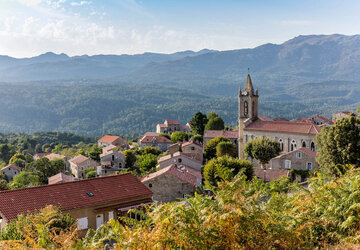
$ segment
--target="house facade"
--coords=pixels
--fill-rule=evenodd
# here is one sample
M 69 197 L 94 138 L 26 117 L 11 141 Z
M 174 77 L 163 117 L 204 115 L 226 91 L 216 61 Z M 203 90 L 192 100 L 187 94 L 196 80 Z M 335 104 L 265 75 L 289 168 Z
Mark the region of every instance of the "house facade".
M 22 171 L 22 168 L 19 167 L 13 164 L 11 164 L 7 166 L 2 168 L 0 171 L 3 175 L 7 178 L 8 182 L 13 181 L 13 178 L 17 175 Z
M 184 125 L 178 124 L 180 123 L 176 120 L 165 120 L 163 124 L 157 124 L 156 128 L 156 132 L 159 133 L 167 133 L 170 135 L 174 132 L 180 131 L 188 133 L 190 131 L 190 127 L 188 124 Z
M 332 121 L 335 122 L 340 119 L 347 117 L 352 113 L 355 113 L 353 114 L 358 115 L 354 112 L 346 111 L 341 111 L 339 112 L 338 112 L 332 115 Z
M 202 166 L 202 162 L 197 160 L 193 157 L 189 156 L 182 152 L 175 152 L 177 153 L 167 155 L 162 157 L 158 160 L 158 169 L 160 170 L 169 166 L 173 164 L 183 165 L 189 167 L 198 171 L 201 171 Z
M 106 147 L 112 145 L 117 146 L 115 147 L 120 147 L 124 148 L 124 149 L 128 147 L 128 143 L 127 140 L 119 136 L 105 135 L 103 137 L 98 140 L 98 145 L 101 146 Z
M 99 165 L 98 163 L 90 158 L 86 157 L 82 155 L 79 155 L 74 157 L 69 160 L 70 165 L 70 169 L 71 173 L 76 177 L 74 178 L 84 178 L 84 170 L 90 167 L 95 167 Z
M 153 200 L 163 202 L 170 202 L 177 201 L 181 198 L 185 198 L 187 196 L 193 196 L 196 190 L 196 188 L 201 186 L 201 181 L 202 179 L 200 171 L 188 170 L 189 167 L 173 164 L 153 173 L 149 174 L 141 179 L 142 183 L 152 190 L 153 194 Z
M 139 141 L 139 145 L 142 147 L 146 147 L 148 146 L 153 147 L 157 147 L 161 150 L 163 151 L 167 151 L 170 145 L 172 145 L 172 141 L 167 138 L 163 136 L 154 135 L 150 134 L 145 134 Z
M 140 207 L 144 204 L 148 204 L 152 202 L 152 191 L 139 181 L 137 178 L 130 174 L 123 174 L 114 176 L 95 178 L 84 180 L 51 185 L 46 185 L 34 187 L 4 191 L 0 191 L 0 213 L 1 221 L 0 228 L 4 228 L 10 220 L 16 219 L 19 214 L 31 212 L 41 209 L 48 205 L 60 206 L 61 211 L 69 214 L 77 220 L 78 228 L 84 236 L 88 228 L 96 229 L 110 219 L 118 219 L 119 216 L 130 209 Z
M 62 183 L 69 182 L 77 180 L 78 179 L 76 179 L 72 176 L 64 174 L 64 173 L 61 172 L 57 174 L 48 178 L 48 183 L 49 185 Z

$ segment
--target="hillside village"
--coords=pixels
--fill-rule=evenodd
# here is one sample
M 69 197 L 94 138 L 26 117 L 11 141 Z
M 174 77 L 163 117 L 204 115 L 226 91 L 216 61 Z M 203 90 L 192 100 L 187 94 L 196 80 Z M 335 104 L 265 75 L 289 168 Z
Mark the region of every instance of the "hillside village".
M 304 118 L 289 120 L 282 118 L 271 118 L 258 114 L 259 90 L 254 88 L 250 75 L 248 75 L 244 87 L 239 89 L 238 104 L 238 115 L 239 125 L 235 128 L 225 127 L 221 117 L 214 113 L 207 117 L 199 112 L 186 124 L 181 124 L 176 120 L 166 120 L 156 126 L 153 131 L 146 132 L 137 142 L 128 142 L 124 137 L 113 135 L 105 135 L 97 140 L 97 145 L 92 146 L 93 152 L 86 154 L 84 150 L 79 150 L 75 156 L 70 157 L 49 151 L 34 154 L 30 160 L 19 152 L 10 159 L 10 164 L 0 169 L 3 179 L 2 188 L 7 190 L 0 192 L 0 224 L 2 229 L 20 214 L 42 208 L 48 205 L 58 206 L 77 220 L 78 229 L 85 235 L 87 229 L 97 229 L 111 219 L 120 219 L 124 217 L 137 218 L 131 209 L 140 209 L 153 202 L 160 203 L 177 202 L 184 198 L 190 197 L 197 193 L 211 195 L 211 178 L 219 178 L 209 174 L 209 167 L 215 158 L 224 156 L 239 160 L 239 167 L 250 166 L 251 175 L 266 183 L 277 179 L 286 178 L 307 187 L 307 179 L 318 167 L 316 137 L 324 126 L 331 126 L 338 120 L 349 116 L 352 112 L 344 111 L 334 114 L 331 120 L 317 114 Z M 279 152 L 265 163 L 255 157 L 251 157 L 246 151 L 247 146 L 254 139 L 268 138 L 276 142 Z M 26 185 L 16 186 L 22 179 L 27 181 Z M 53 171 L 54 175 L 44 175 L 45 171 L 49 172 Z M 32 175 L 37 172 L 39 177 Z M 223 149 L 217 144 L 222 144 Z M 36 177 L 37 181 L 31 182 Z

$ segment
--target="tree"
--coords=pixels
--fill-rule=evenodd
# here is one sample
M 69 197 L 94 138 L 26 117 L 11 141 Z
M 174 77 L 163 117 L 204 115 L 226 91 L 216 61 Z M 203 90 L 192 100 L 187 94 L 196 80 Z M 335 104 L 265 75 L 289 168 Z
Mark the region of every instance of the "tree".
M 279 155 L 281 151 L 280 146 L 280 144 L 276 141 L 269 138 L 263 137 L 259 137 L 261 138 L 256 138 L 247 143 L 247 144 L 244 149 L 244 151 L 247 157 L 253 158 L 259 161 L 263 168 L 264 166 L 273 158 Z
M 96 169 L 94 167 L 90 167 L 84 170 L 84 175 L 86 179 L 93 178 L 95 178 L 97 175 Z
M 32 172 L 25 171 L 21 171 L 19 174 L 14 177 L 13 181 L 8 184 L 10 185 L 8 185 L 10 189 L 15 189 L 32 186 L 37 186 L 41 184 L 40 179 L 38 175 Z
M 86 156 L 96 161 L 100 161 L 100 155 L 102 152 L 102 147 L 97 145 L 98 144 L 92 144 L 94 145 L 85 151 L 85 156 Z
M 171 138 L 168 133 L 161 133 L 157 136 L 163 136 L 170 140 L 171 140 Z
M 201 142 L 202 144 L 203 140 L 203 137 L 201 135 L 197 134 L 191 136 L 191 140 L 195 142 L 196 141 Z
M 172 132 L 171 139 L 173 143 L 175 143 L 181 141 L 179 142 L 186 141 L 188 140 L 188 134 L 184 132 L 180 131 L 178 131 L 173 133 Z
M 315 141 L 318 149 L 317 152 L 317 159 L 320 171 L 328 174 L 335 175 L 340 173 L 337 171 L 344 172 L 343 165 L 349 164 L 360 165 L 360 119 L 353 114 L 351 115 L 335 122 L 335 124 L 330 127 L 324 126 L 321 131 L 316 137 Z
M 198 134 L 202 135 L 204 134 L 204 130 L 205 126 L 206 125 L 208 120 L 207 119 L 206 115 L 202 114 L 199 110 L 190 121 L 190 125 L 192 130 L 194 134 Z
M 216 155 L 217 157 L 221 157 L 225 155 L 228 155 L 232 157 L 236 157 L 236 145 L 233 143 L 229 141 L 229 142 L 224 141 L 219 143 L 218 143 L 216 147 Z
M 24 164 L 26 160 L 25 155 L 21 153 L 17 153 L 15 154 L 10 158 L 9 163 L 9 164 L 13 164 L 22 168 L 26 165 Z
M 219 182 L 224 181 L 231 181 L 239 172 L 243 170 L 248 180 L 252 179 L 253 175 L 253 168 L 252 163 L 246 160 L 238 159 L 230 157 L 227 155 L 219 158 L 215 158 L 209 161 L 204 167 L 204 172 L 205 186 L 208 188 L 212 188 L 217 187 Z
M 209 112 L 208 111 L 207 117 L 208 121 L 217 117 L 219 117 L 219 115 L 213 111 Z
M 154 147 L 146 146 L 148 147 L 138 148 L 135 150 L 135 154 L 139 155 L 152 154 L 156 156 L 160 155 L 162 152 L 159 148 L 155 147 Z
M 45 158 L 41 158 L 36 160 L 36 161 L 31 163 L 26 166 L 26 171 L 30 171 L 34 173 L 39 176 L 39 181 L 44 184 L 47 184 L 48 180 L 48 178 L 59 173 L 63 171 L 65 171 L 66 167 L 65 161 L 61 159 L 57 159 L 50 161 L 49 159 Z
M 125 156 L 125 167 L 128 168 L 133 168 L 134 165 L 137 159 L 135 153 L 131 150 L 126 150 L 122 152 Z
M 7 163 L 8 161 L 9 163 L 10 158 L 15 154 L 15 150 L 13 146 L 9 146 L 8 144 L 0 144 L 0 158 Z
M 148 153 L 149 154 L 142 155 L 138 158 L 137 162 L 137 166 L 138 166 L 142 174 L 144 174 L 148 172 L 154 172 L 157 164 L 157 160 L 155 155 Z
M 220 116 L 216 113 L 212 111 L 213 112 L 209 112 L 207 116 L 208 121 L 205 127 L 205 130 L 223 130 L 224 128 L 224 122 Z
M 217 145 L 221 142 L 229 142 L 231 141 L 227 138 L 221 136 L 211 139 L 205 146 L 204 151 L 204 155 L 205 159 L 210 159 L 216 157 L 216 149 Z

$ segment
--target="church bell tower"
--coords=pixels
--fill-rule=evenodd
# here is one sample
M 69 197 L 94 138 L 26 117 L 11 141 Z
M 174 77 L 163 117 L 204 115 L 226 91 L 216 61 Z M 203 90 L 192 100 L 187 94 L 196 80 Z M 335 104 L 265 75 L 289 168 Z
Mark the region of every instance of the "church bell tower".
M 238 104 L 239 110 L 238 109 L 239 129 L 239 137 L 238 142 L 239 154 L 239 158 L 244 158 L 244 146 L 245 148 L 244 139 L 244 130 L 245 126 L 256 120 L 258 117 L 258 89 L 254 90 L 251 79 L 250 74 L 248 74 L 246 82 L 243 91 L 239 88 Z

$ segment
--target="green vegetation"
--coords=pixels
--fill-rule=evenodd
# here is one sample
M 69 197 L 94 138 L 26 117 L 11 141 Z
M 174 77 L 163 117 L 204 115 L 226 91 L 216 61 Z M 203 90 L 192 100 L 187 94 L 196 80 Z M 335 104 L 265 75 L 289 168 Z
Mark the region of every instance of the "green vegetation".
M 180 131 L 176 131 L 178 132 L 173 132 L 171 136 L 171 139 L 173 143 L 179 142 L 188 141 L 188 134 L 184 132 Z
M 281 151 L 279 142 L 275 141 L 277 140 L 270 139 L 266 137 L 259 137 L 261 138 L 256 138 L 247 143 L 244 149 L 246 156 L 255 159 L 259 161 L 263 167 L 273 158 L 279 155 Z
M 61 172 L 64 172 L 66 169 L 66 165 L 64 160 L 62 159 L 58 159 L 50 160 L 46 158 L 40 158 L 35 161 L 27 165 L 26 164 L 25 170 L 33 173 L 37 175 L 41 184 L 47 184 L 48 182 L 48 178 Z
M 344 165 L 351 164 L 360 165 L 360 118 L 350 115 L 349 117 L 338 120 L 332 127 L 323 127 L 320 133 L 316 136 L 317 154 L 317 160 L 321 167 L 321 171 L 333 175 L 339 175 L 345 171 Z
M 229 141 L 225 141 L 218 143 L 216 147 L 216 155 L 217 157 L 221 157 L 227 155 L 232 157 L 236 157 L 236 145 L 233 143 Z
M 159 133 L 159 136 L 163 136 L 170 140 L 171 140 L 171 138 L 168 133 Z
M 224 128 L 224 122 L 222 118 L 216 113 L 212 111 L 208 113 L 207 118 L 208 121 L 205 127 L 205 130 L 223 130 Z
M 138 166 L 140 171 L 144 174 L 150 172 L 155 172 L 155 168 L 157 164 L 157 160 L 156 156 L 150 153 L 142 155 L 137 159 L 137 166 Z
M 216 157 L 216 151 L 217 145 L 221 142 L 230 142 L 230 140 L 224 137 L 220 136 L 212 139 L 205 145 L 204 150 L 204 158 L 209 160 L 215 157 Z
M 204 133 L 205 125 L 206 125 L 208 121 L 207 116 L 202 113 L 199 110 L 191 119 L 189 123 L 192 129 L 192 131 L 194 134 L 198 134 L 202 136 Z

